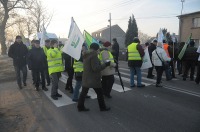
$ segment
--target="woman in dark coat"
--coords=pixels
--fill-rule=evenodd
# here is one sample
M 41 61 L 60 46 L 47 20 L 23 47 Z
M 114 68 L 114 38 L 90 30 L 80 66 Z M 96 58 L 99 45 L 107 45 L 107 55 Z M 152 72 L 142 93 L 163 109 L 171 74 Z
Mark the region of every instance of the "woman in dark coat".
M 78 102 L 78 107 L 77 105 L 78 111 L 89 111 L 89 109 L 84 107 L 85 98 L 88 92 L 89 88 L 93 88 L 97 95 L 97 97 L 99 105 L 101 111 L 107 111 L 111 109 L 108 107 L 106 107 L 103 95 L 101 80 L 101 70 L 105 69 L 105 67 L 110 65 L 110 62 L 106 62 L 106 63 L 101 65 L 100 61 L 98 58 L 98 53 L 99 45 L 95 43 L 93 43 L 90 45 L 90 49 L 89 51 L 84 53 L 83 58 L 83 68 L 84 70 L 82 80 L 82 89 Z

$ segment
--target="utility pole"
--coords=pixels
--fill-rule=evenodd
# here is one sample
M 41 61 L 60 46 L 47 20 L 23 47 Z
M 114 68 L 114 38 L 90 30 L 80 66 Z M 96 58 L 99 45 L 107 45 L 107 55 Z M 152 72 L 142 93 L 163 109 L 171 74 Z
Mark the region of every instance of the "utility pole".
M 182 3 L 181 14 L 179 18 L 179 42 L 181 42 L 181 35 L 182 29 L 181 28 L 182 24 L 182 20 L 181 20 L 183 8 L 183 4 L 185 1 L 186 0 L 181 0 Z
M 109 19 L 108 21 L 110 24 L 109 28 L 110 26 L 110 43 L 111 41 L 111 13 L 109 13 Z

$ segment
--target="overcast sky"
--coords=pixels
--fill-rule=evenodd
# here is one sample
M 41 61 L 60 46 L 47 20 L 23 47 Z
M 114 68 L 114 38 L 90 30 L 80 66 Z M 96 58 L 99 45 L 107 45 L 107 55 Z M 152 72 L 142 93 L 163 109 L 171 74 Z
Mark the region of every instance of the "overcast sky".
M 174 33 L 178 34 L 179 21 L 176 16 L 181 14 L 181 10 L 182 4 L 181 0 L 42 0 L 43 5 L 47 8 L 48 12 L 54 12 L 53 18 L 50 24 L 47 28 L 47 32 L 56 33 L 58 37 L 67 37 L 68 35 L 70 25 L 71 21 L 71 17 L 73 17 L 81 31 L 85 30 L 91 33 L 99 29 L 106 27 L 109 23 L 108 21 L 109 17 L 109 13 L 111 13 L 112 25 L 117 24 L 126 32 L 128 26 L 128 22 L 129 18 L 132 14 L 134 15 L 138 26 L 138 29 L 147 34 L 151 36 L 155 36 L 157 32 L 158 32 L 160 28 L 167 28 L 170 33 Z M 200 0 L 186 0 L 183 4 L 183 14 L 193 12 L 200 11 Z

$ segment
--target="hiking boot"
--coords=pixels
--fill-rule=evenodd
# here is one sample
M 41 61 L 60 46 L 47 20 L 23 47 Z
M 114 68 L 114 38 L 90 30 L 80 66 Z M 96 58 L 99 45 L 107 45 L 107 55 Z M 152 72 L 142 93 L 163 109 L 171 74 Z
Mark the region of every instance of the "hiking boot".
M 58 93 L 57 92 L 56 97 L 62 97 L 62 95 Z
M 55 95 L 51 95 L 51 98 L 54 100 L 58 100 L 58 97 Z

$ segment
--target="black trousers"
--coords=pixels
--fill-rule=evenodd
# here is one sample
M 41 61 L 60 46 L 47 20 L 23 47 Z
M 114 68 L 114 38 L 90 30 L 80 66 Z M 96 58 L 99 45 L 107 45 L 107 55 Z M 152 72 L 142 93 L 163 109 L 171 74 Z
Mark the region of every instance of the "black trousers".
M 170 61 L 169 64 L 171 68 L 171 74 L 174 79 L 175 77 L 175 65 L 174 67 L 175 62 L 174 61 Z
M 37 87 L 38 88 L 40 84 L 40 77 L 41 75 L 42 87 L 43 89 L 45 86 L 45 79 L 44 70 L 38 69 L 37 70 L 35 69 L 33 70 L 32 70 L 34 74 L 34 79 L 36 82 L 35 83 L 35 87 Z
M 156 71 L 157 73 L 157 77 L 156 84 L 160 84 L 162 79 L 162 75 L 164 70 L 162 66 L 155 66 Z
M 151 68 L 148 68 L 148 73 L 147 77 L 152 77 L 153 75 L 153 71 L 154 67 L 153 64 Z
M 47 82 L 47 84 L 50 84 L 50 78 L 48 70 L 48 68 L 44 70 L 45 78 Z
M 190 79 L 194 79 L 195 66 L 196 62 L 194 61 L 185 61 L 184 65 L 185 63 L 184 75 L 183 73 L 183 78 L 187 78 L 187 75 L 190 69 Z
M 107 96 L 111 96 L 110 95 L 114 82 L 114 75 L 109 75 L 107 76 L 102 76 L 102 82 L 103 94 Z
M 106 108 L 105 101 L 104 102 L 103 92 L 102 88 L 93 88 L 95 92 L 97 95 L 98 102 L 100 110 L 101 109 L 102 109 Z M 89 88 L 85 87 L 82 87 L 82 90 L 80 94 L 78 102 L 78 107 L 77 105 L 78 109 L 82 109 L 85 108 L 84 101 L 85 103 L 85 98 L 88 92 Z
M 74 74 L 74 69 L 72 68 L 68 68 L 66 69 L 68 76 L 67 83 L 66 84 L 66 88 L 70 88 L 69 89 L 73 88 L 72 83 L 73 78 Z
M 25 65 L 23 66 L 14 66 L 15 71 L 18 85 L 21 86 L 22 84 L 22 82 L 23 80 L 23 83 L 26 83 L 27 75 L 27 66 Z M 22 70 L 23 77 L 22 81 L 21 80 L 21 72 Z

